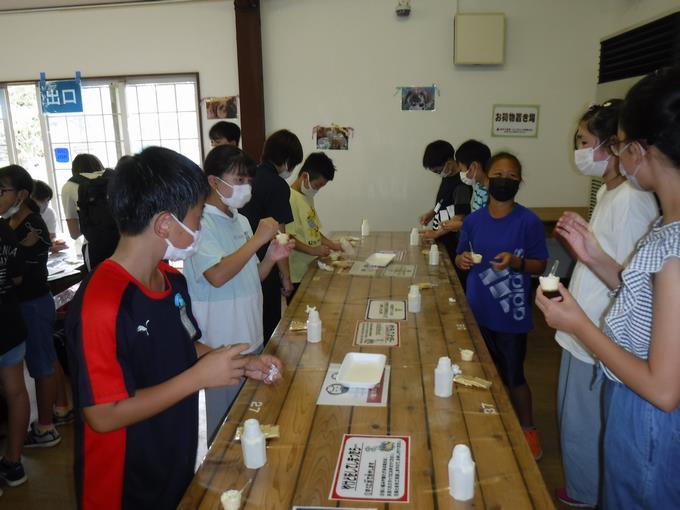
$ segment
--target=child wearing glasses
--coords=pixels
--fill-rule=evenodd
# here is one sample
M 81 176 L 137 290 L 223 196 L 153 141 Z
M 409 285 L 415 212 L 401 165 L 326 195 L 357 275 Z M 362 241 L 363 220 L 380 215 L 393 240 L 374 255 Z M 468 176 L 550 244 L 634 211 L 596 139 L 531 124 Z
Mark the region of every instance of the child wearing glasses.
M 633 251 L 637 242 L 649 229 L 652 222 L 658 215 L 657 206 L 652 193 L 635 189 L 619 171 L 619 158 L 612 153 L 610 145 L 615 138 L 623 100 L 614 99 L 591 107 L 581 116 L 575 136 L 574 163 L 583 176 L 602 179 L 603 183 L 597 194 L 597 202 L 590 219 L 589 226 L 604 251 L 618 263 L 623 264 Z M 559 377 L 557 407 L 565 482 L 565 487 L 556 490 L 556 498 L 569 505 L 597 506 L 600 486 L 603 375 L 597 357 L 572 334 L 558 330 L 555 339 L 563 349 Z M 569 290 L 592 322 L 602 327 L 605 312 L 611 302 L 608 288 L 584 263 L 577 262 L 570 281 Z
M 617 139 L 611 146 L 613 154 L 619 157 L 619 169 L 634 188 L 656 192 L 664 214 L 637 244 L 635 253 L 624 267 L 605 251 L 587 224 L 578 217 L 565 214 L 556 227 L 580 259 L 616 296 L 603 321 L 603 328 L 594 323 L 569 291 L 560 285 L 561 299 L 549 299 L 538 289 L 535 303 L 543 312 L 549 325 L 574 336 L 600 361 L 607 379 L 604 398 L 605 419 L 603 445 L 603 490 L 601 507 L 605 509 L 638 508 L 680 508 L 680 485 L 677 480 L 677 467 L 680 461 L 680 313 L 680 184 L 680 66 L 662 70 L 643 78 L 627 94 L 619 117 Z

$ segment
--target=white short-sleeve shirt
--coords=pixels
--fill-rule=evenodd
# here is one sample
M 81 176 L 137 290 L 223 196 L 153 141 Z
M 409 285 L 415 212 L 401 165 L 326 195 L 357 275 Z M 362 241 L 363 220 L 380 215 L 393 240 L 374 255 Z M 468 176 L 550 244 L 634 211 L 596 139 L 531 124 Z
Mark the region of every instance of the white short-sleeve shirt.
M 63 185 L 61 196 L 62 204 L 66 220 L 79 218 L 77 205 L 78 199 L 78 184 L 69 180 Z M 94 179 L 103 175 L 104 171 L 88 173 L 81 173 L 80 175 L 89 179 Z
M 247 219 L 236 211 L 232 209 L 233 217 L 229 216 L 210 204 L 206 204 L 201 222 L 201 231 L 197 253 L 184 262 L 184 271 L 192 301 L 192 310 L 203 334 L 203 342 L 212 347 L 217 347 L 239 343 L 248 343 L 252 346 L 247 352 L 256 351 L 263 343 L 263 333 L 262 316 L 263 300 L 258 268 L 258 258 L 254 254 L 241 270 L 230 280 L 220 287 L 214 287 L 205 279 L 204 272 L 218 263 L 222 258 L 235 252 L 252 237 L 252 231 Z
M 597 204 L 593 212 L 590 222 L 591 229 L 604 251 L 620 264 L 626 264 L 638 241 L 649 231 L 654 220 L 658 215 L 658 208 L 652 193 L 636 190 L 626 181 L 610 191 L 603 185 L 597 193 Z M 608 289 L 604 283 L 583 264 L 577 263 L 572 275 L 569 290 L 593 323 L 602 328 L 604 316 L 612 302 Z M 593 355 L 574 335 L 557 330 L 555 339 L 561 346 L 579 360 L 585 363 L 594 364 L 596 360 Z

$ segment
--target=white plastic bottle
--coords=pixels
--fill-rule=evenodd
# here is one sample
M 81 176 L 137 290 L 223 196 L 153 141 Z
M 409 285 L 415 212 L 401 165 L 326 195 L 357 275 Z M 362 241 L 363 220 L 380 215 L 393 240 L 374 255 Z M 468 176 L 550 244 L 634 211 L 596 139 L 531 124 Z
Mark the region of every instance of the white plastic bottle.
M 420 242 L 420 236 L 417 228 L 413 227 L 410 233 L 409 242 L 410 240 L 410 246 L 419 246 Z
M 434 374 L 435 383 L 434 390 L 435 396 L 446 398 L 452 396 L 453 378 L 452 364 L 449 357 L 439 357 L 438 364 L 435 369 Z
M 247 469 L 257 469 L 265 465 L 267 461 L 266 452 L 266 443 L 265 436 L 260 427 L 258 420 L 254 419 L 245 420 L 243 432 L 241 439 L 244 463 Z
M 314 307 L 307 306 L 306 310 L 308 314 L 308 318 L 306 323 L 307 327 L 307 338 L 308 342 L 313 343 L 317 343 L 321 341 L 322 333 L 322 323 L 319 314 L 318 310 Z
M 414 313 L 419 313 L 421 310 L 421 298 L 420 289 L 418 285 L 411 285 L 408 295 L 408 308 L 409 312 Z
M 470 450 L 468 446 L 463 444 L 459 444 L 454 447 L 451 459 L 448 464 L 449 482 L 449 491 L 451 496 L 458 501 L 467 501 L 473 499 L 474 495 L 475 475 L 475 463 L 472 459 Z
M 367 219 L 365 218 L 364 218 L 361 225 L 361 236 L 369 236 L 370 234 L 370 227 Z
M 433 244 L 430 249 L 429 254 L 429 265 L 435 265 L 435 266 L 439 264 L 439 253 L 438 248 L 436 244 Z

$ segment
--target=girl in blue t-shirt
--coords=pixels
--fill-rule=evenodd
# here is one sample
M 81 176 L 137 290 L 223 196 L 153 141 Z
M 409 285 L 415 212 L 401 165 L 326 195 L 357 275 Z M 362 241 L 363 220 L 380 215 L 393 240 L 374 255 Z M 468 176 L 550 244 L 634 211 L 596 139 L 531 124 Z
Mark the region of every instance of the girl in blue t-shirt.
M 530 294 L 530 275 L 544 273 L 548 256 L 543 224 L 535 214 L 514 201 L 522 176 L 522 168 L 518 159 L 510 153 L 502 152 L 493 156 L 487 163 L 490 196 L 488 207 L 480 209 L 465 218 L 460 234 L 455 263 L 460 270 L 469 271 L 466 294 L 486 344 L 502 379 L 508 387 L 513 405 L 535 458 L 539 459 L 542 454 L 537 431 L 533 425 L 531 392 L 524 375 L 523 365 L 526 352 L 527 334 L 533 327 Z

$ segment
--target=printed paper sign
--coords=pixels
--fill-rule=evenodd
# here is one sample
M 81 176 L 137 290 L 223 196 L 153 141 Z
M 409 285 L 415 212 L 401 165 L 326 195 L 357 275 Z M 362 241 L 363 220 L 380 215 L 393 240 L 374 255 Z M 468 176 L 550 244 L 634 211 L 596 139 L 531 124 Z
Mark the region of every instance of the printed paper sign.
M 371 277 L 376 276 L 377 268 L 368 264 L 364 261 L 356 261 L 349 270 L 349 274 L 353 276 L 369 276 Z
M 407 316 L 405 300 L 379 300 L 369 299 L 366 315 L 366 320 L 406 320 Z
M 314 506 L 295 506 L 291 508 L 293 509 L 291 510 L 337 510 L 337 507 Z M 375 508 L 360 508 L 354 507 L 354 510 L 378 510 Z
M 515 137 L 537 137 L 538 133 L 539 105 L 494 105 L 492 116 L 492 136 Z
M 355 388 L 349 388 L 337 382 L 337 375 L 340 369 L 341 364 L 330 364 L 317 401 L 317 405 L 350 406 L 379 407 L 385 407 L 387 404 L 387 397 L 389 392 L 390 366 L 386 364 L 381 381 L 373 388 L 369 389 Z
M 362 500 L 388 502 L 409 502 L 409 450 L 410 436 L 378 436 L 345 434 L 340 452 L 329 499 L 340 500 Z
M 416 265 L 399 264 L 393 264 L 384 269 L 383 276 L 387 277 L 410 278 L 414 277 L 416 273 Z
M 362 346 L 385 347 L 398 347 L 400 344 L 400 330 L 398 322 L 387 322 L 359 321 L 355 333 L 353 345 Z

